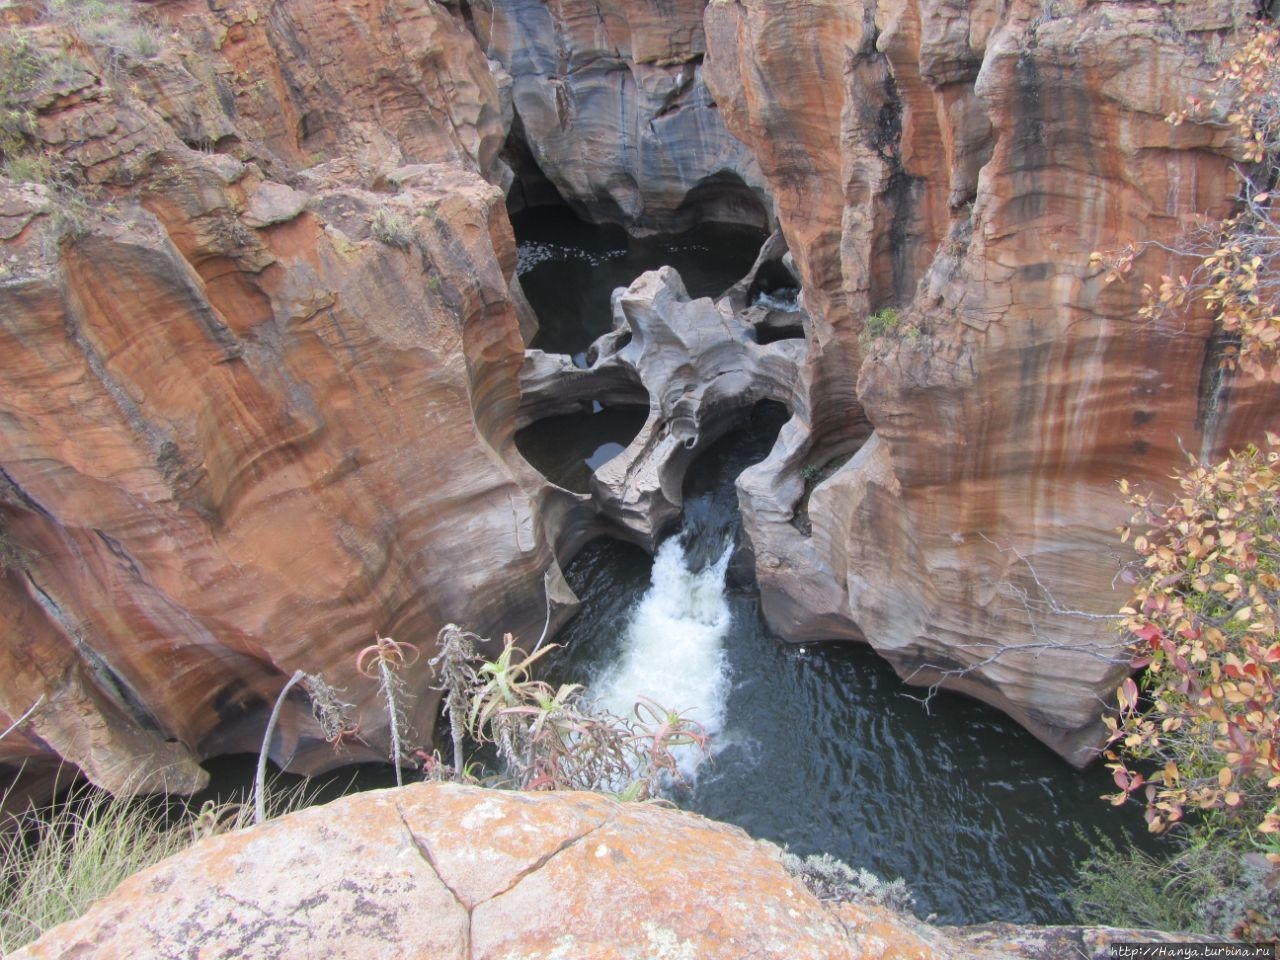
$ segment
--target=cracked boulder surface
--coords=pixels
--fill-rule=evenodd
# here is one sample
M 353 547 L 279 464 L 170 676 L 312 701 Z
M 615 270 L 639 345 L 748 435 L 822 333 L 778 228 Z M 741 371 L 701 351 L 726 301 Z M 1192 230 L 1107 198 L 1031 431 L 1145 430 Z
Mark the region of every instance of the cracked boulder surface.
M 777 846 L 750 838 L 740 829 L 655 804 L 627 804 L 591 793 L 518 793 L 431 782 L 355 795 L 236 833 L 210 838 L 126 881 L 81 918 L 54 928 L 7 960 L 115 960 L 348 957 L 369 960 L 740 960 L 751 957 L 797 960 L 960 960 L 1021 956 L 1045 960 L 1104 956 L 1111 940 L 1136 938 L 1134 931 L 1035 927 L 938 928 L 871 903 L 822 903 L 783 868 Z
M 51 931 L 10 960 L 62 957 L 213 958 L 332 956 L 371 958 L 547 958 L 787 956 L 797 958 L 846 957 L 844 924 L 783 871 L 773 846 L 754 842 L 735 828 L 656 806 L 620 803 L 592 793 L 522 794 L 443 784 L 420 784 L 350 797 L 239 833 L 210 839 L 126 882 L 85 916 Z

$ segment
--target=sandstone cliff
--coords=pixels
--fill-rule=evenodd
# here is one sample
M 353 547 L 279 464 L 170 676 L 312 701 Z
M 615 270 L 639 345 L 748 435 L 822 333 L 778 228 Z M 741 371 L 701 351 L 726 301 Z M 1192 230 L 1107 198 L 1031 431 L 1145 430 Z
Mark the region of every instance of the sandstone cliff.
M 0 714 L 13 718 L 40 700 L 30 722 L 0 743 L 0 762 L 69 760 L 105 787 L 193 789 L 202 756 L 256 749 L 271 702 L 295 668 L 325 675 L 363 714 L 363 743 L 338 756 L 321 740 L 303 697 L 290 702 L 271 756 L 302 771 L 385 753 L 385 716 L 352 657 L 378 633 L 427 644 L 444 622 L 536 633 L 542 627 L 544 570 L 554 564 L 539 515 L 542 484 L 513 449 L 523 339 L 511 288 L 516 253 L 498 180 L 505 128 L 496 78 L 462 21 L 434 2 L 207 4 L 181 1 L 154 5 L 153 27 L 130 20 L 129 6 L 107 6 L 111 20 L 74 24 L 11 6 L 9 41 L 31 52 L 38 70 L 18 93 L 33 117 L 29 146 L 15 155 L 0 182 L 4 253 L 0 266 L 0 527 L 6 548 L 0 607 Z M 427 737 L 436 699 L 422 670 L 410 722 Z M 137 31 L 154 31 L 150 45 L 133 45 Z
M 1122 672 L 1108 615 L 1119 606 L 1114 528 L 1127 517 L 1114 485 L 1121 476 L 1158 485 L 1186 451 L 1211 457 L 1276 427 L 1276 389 L 1237 382 L 1217 370 L 1221 346 L 1205 317 L 1145 325 L 1135 318 L 1143 284 L 1188 269 L 1186 259 L 1149 248 L 1127 284 L 1106 286 L 1090 252 L 1145 241 L 1171 242 L 1203 217 L 1222 216 L 1235 194 L 1232 157 L 1218 128 L 1163 122 L 1206 86 L 1255 4 L 1241 0 L 1118 3 L 1095 0 L 1036 2 L 712 0 L 708 7 L 706 75 L 730 129 L 750 145 L 773 190 L 812 319 L 803 378 L 809 412 L 769 459 L 739 482 L 770 623 L 787 637 L 865 637 L 914 683 L 943 682 L 1001 706 L 1065 756 L 1085 762 L 1097 737 L 1097 703 Z M 791 523 L 805 493 L 796 472 L 805 464 L 834 467 L 857 452 L 808 498 L 809 534 Z M 896 328 L 875 337 L 867 317 L 888 305 L 899 312 Z
M 702 61 L 706 51 L 702 20 L 705 0 L 488 0 L 471 8 L 482 11 L 478 33 L 488 39 L 488 51 L 511 75 L 516 134 L 509 150 L 525 181 L 518 190 L 521 198 L 545 177 L 559 195 L 588 220 L 621 223 L 633 231 L 676 231 L 707 219 L 765 227 L 772 223 L 772 203 L 750 151 L 728 132 L 703 80 Z
M 594 507 L 637 515 L 631 531 L 646 540 L 677 504 L 680 470 L 753 396 L 783 397 L 796 413 L 771 457 L 739 482 L 770 623 L 785 637 L 868 639 L 914 682 L 943 681 L 1003 707 L 1066 756 L 1083 761 L 1096 737 L 1097 697 L 1115 683 L 1113 527 L 1125 516 L 1113 483 L 1122 476 L 1158 483 L 1185 449 L 1209 456 L 1275 425 L 1275 393 L 1218 375 L 1219 342 L 1203 316 L 1176 326 L 1135 322 L 1141 284 L 1180 267 L 1177 257 L 1150 248 L 1127 285 L 1105 286 L 1090 252 L 1177 233 L 1230 206 L 1235 176 L 1221 130 L 1162 122 L 1191 93 L 1201 93 L 1253 7 L 1251 0 L 839 0 L 597 4 L 378 0 L 357 4 L 174 0 L 135 5 L 146 20 L 68 24 L 26 1 L 0 5 L 0 26 L 41 68 L 35 79 L 6 86 L 1 106 L 28 142 L 0 179 L 0 379 L 1 724 L 41 702 L 30 722 L 0 742 L 0 761 L 69 759 L 101 784 L 194 786 L 200 756 L 254 748 L 270 701 L 295 668 L 322 673 L 364 712 L 365 756 L 381 751 L 386 719 L 352 661 L 376 631 L 419 643 L 451 619 L 486 633 L 538 633 L 550 593 L 567 610 L 553 553 L 565 560 L 591 529 L 591 504 L 548 486 L 513 450 L 513 427 L 561 402 L 529 385 L 567 371 L 545 356 L 522 363 L 532 320 L 521 307 L 502 189 L 542 176 L 582 213 L 648 231 L 711 216 L 780 225 L 802 285 L 806 339 L 759 349 L 740 320 L 667 298 L 692 331 L 725 328 L 724 366 L 692 364 L 708 384 L 727 369 L 738 378 L 732 403 L 681 380 L 706 408 L 664 398 L 634 457 L 603 472 Z M 271 755 L 304 771 L 338 761 L 296 700 Z M 640 343 L 609 366 L 612 386 L 636 400 L 678 382 L 643 378 Z M 426 737 L 436 700 L 420 672 L 413 722 Z M 865 320 L 886 305 L 899 309 L 897 327 L 874 337 Z M 648 484 L 641 510 L 625 487 L 635 465 Z M 808 491 L 804 467 L 832 475 Z M 705 418 L 711 429 L 663 438 Z M 632 297 L 633 322 L 653 310 Z

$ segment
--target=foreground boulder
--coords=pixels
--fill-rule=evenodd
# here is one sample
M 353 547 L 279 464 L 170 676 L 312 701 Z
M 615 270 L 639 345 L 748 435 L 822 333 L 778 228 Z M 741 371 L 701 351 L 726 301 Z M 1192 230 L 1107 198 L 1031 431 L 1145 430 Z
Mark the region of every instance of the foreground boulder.
M 919 960 L 1020 955 L 1044 957 L 1104 953 L 1112 932 L 1006 927 L 946 932 L 872 904 L 824 904 L 783 868 L 778 847 L 751 839 L 739 829 L 664 807 L 623 803 L 588 793 L 522 794 L 435 783 L 356 795 L 245 831 L 209 839 L 127 881 L 83 917 L 56 928 L 8 960 L 44 958 L 252 958 L 331 957 L 439 960 L 454 958 L 672 958 L 915 958 Z

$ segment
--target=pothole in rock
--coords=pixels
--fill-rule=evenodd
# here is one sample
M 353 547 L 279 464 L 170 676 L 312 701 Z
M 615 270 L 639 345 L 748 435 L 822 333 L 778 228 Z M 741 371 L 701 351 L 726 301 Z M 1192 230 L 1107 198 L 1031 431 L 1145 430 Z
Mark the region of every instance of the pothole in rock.
M 677 268 L 691 297 L 717 297 L 748 273 L 767 234 L 757 228 L 706 222 L 684 233 L 634 238 L 617 226 L 589 224 L 579 220 L 568 209 L 538 208 L 511 216 L 518 243 L 517 271 L 524 291 L 540 322 L 540 331 L 530 345 L 535 349 L 571 355 L 578 366 L 586 367 L 589 344 L 612 329 L 610 297 L 615 288 L 629 286 L 641 273 L 667 265 Z
M 594 412 L 544 418 L 517 432 L 515 439 L 517 447 L 523 456 L 551 482 L 575 493 L 590 493 L 590 478 L 594 471 L 622 452 L 641 430 L 648 416 L 648 408 L 602 408 L 597 404 Z

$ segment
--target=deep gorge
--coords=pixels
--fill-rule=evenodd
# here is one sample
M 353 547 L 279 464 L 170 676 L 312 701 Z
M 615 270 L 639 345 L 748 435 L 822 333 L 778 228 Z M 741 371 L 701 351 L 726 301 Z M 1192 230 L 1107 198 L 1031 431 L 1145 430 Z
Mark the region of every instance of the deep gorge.
M 1204 87 L 1256 7 L 1250 0 L 1195 2 L 846 0 L 820 7 L 777 0 L 647 2 L 373 0 L 366 5 L 166 0 L 137 6 L 162 41 L 157 52 L 122 59 L 27 3 L 5 4 L 1 24 L 59 68 L 17 92 L 33 118 L 22 144 L 58 175 L 0 177 L 0 624 L 0 725 L 29 716 L 0 746 L 0 772 L 39 774 L 65 761 L 107 788 L 197 790 L 205 758 L 255 750 L 277 691 L 296 668 L 323 674 L 358 703 L 367 741 L 339 760 L 300 697 L 289 699 L 271 759 L 301 773 L 385 755 L 386 711 L 354 669 L 354 654 L 377 633 L 429 646 L 444 622 L 500 636 L 592 630 L 594 558 L 613 549 L 630 556 L 632 593 L 648 584 L 634 564 L 678 525 L 708 448 L 738 433 L 762 402 L 791 413 L 735 476 L 744 551 L 731 562 L 728 601 L 771 671 L 788 674 L 831 717 L 851 705 L 835 693 L 856 674 L 895 703 L 846 720 L 876 728 L 915 710 L 883 665 L 920 687 L 935 683 L 1001 710 L 1064 760 L 1058 788 L 1098 792 L 1096 775 L 1073 779 L 1101 743 L 1100 708 L 1128 667 L 1105 615 L 1117 609 L 1115 528 L 1126 519 L 1116 481 L 1160 484 L 1185 449 L 1212 457 L 1277 427 L 1275 386 L 1233 382 L 1204 417 L 1198 384 L 1217 347 L 1208 318 L 1192 313 L 1178 327 L 1137 321 L 1142 286 L 1181 264 L 1153 247 L 1124 284 L 1106 284 L 1090 253 L 1174 236 L 1233 202 L 1232 149 L 1211 125 L 1168 126 L 1163 118 Z M 551 200 L 611 230 L 634 252 L 657 236 L 702 231 L 700 258 L 721 258 L 749 235 L 766 244 L 754 273 L 717 308 L 691 272 L 648 272 L 587 328 L 536 320 L 520 277 L 550 238 L 515 241 L 541 224 L 569 229 Z M 1007 873 L 1011 899 L 981 887 L 967 903 L 936 893 L 939 914 L 974 919 L 985 901 L 1018 918 L 1054 916 L 1041 855 Z M 563 458 L 600 460 L 553 485 L 521 450 L 541 422 L 553 464 L 563 418 L 593 415 L 619 418 Z M 1030 745 L 989 781 L 1035 794 L 1056 763 Z M 972 703 L 941 698 L 933 721 L 1015 736 Z M 440 696 L 425 672 L 412 678 L 414 728 L 429 739 Z M 823 773 L 769 773 L 765 783 L 821 779 Z M 821 757 L 829 731 L 795 735 Z M 969 765 L 939 745 L 927 751 L 936 764 Z M 587 264 L 594 279 L 626 255 Z
M 1138 817 L 1118 815 L 1099 799 L 1113 785 L 1104 770 L 1081 775 L 994 711 L 942 693 L 925 704 L 871 651 L 834 644 L 787 645 L 769 629 L 760 613 L 750 542 L 742 538 L 735 481 L 744 469 L 766 458 L 790 412 L 767 400 L 694 460 L 684 481 L 678 528 L 665 533 L 656 557 L 607 535 L 588 544 L 566 567 L 565 576 L 583 606 L 555 639 L 564 646 L 549 674 L 554 682 L 585 682 L 608 710 L 626 715 L 637 698 L 648 697 L 697 719 L 713 737 L 713 756 L 676 795 L 681 806 L 739 826 L 803 855 L 829 853 L 886 877 L 904 877 L 921 911 L 945 923 L 975 923 L 994 917 L 1021 922 L 1065 923 L 1072 917 L 1062 898 L 1096 830 L 1119 842 L 1143 838 Z M 653 259 L 626 255 L 626 240 L 610 230 L 587 227 L 553 211 L 545 220 L 526 210 L 516 224 L 525 281 L 537 271 L 538 284 L 524 284 L 540 317 L 558 316 L 577 338 L 558 341 L 584 367 L 588 341 L 606 334 L 610 286 L 583 274 L 582 265 L 618 264 L 607 276 L 625 286 L 647 266 L 672 265 L 682 272 L 706 271 L 705 292 L 714 297 L 740 279 L 732 270 L 713 274 L 703 261 L 709 250 L 686 235 L 648 242 Z M 624 451 L 646 417 L 632 406 L 541 419 L 517 435 L 517 446 L 549 479 L 577 493 L 590 494 L 590 473 Z M 743 236 L 739 272 L 751 265 L 755 247 Z

